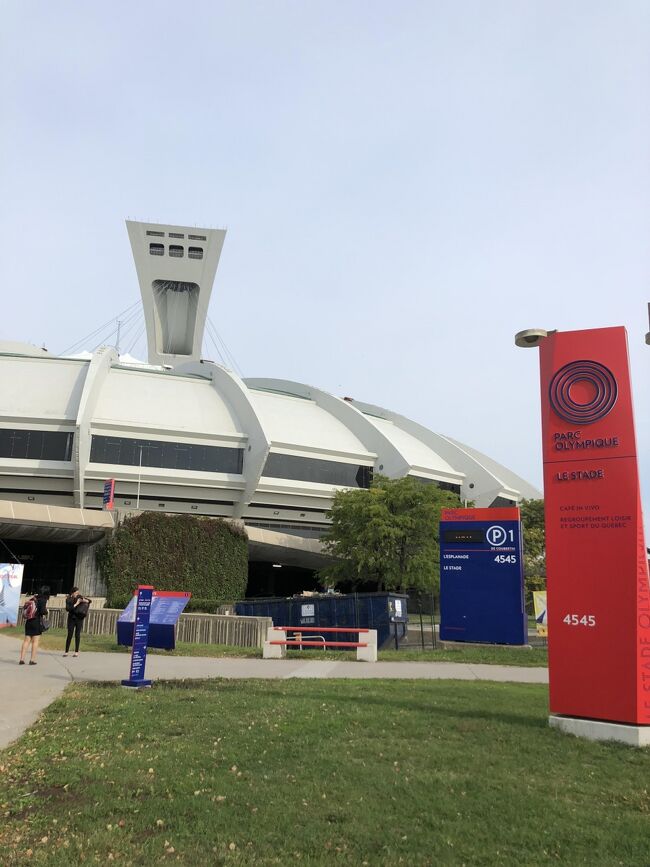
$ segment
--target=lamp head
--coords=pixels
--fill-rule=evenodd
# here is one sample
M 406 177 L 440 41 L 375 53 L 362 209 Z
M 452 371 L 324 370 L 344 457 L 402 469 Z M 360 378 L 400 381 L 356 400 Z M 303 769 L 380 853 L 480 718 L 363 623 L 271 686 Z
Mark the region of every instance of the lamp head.
M 548 336 L 549 332 L 547 330 L 536 328 L 519 331 L 515 336 L 515 344 L 521 348 L 533 348 L 539 346 L 542 340 Z

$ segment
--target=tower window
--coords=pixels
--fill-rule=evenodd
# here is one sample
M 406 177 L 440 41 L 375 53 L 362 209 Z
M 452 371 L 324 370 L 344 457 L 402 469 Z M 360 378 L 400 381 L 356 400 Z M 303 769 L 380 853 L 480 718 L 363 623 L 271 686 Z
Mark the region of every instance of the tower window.
M 205 241 L 207 240 L 206 236 L 201 235 L 189 234 L 188 235 L 188 239 L 190 240 L 201 241 Z
M 184 234 L 182 233 L 169 232 L 169 237 L 172 238 L 184 239 Z
M 184 250 L 183 246 L 179 245 L 175 245 L 169 244 L 169 257 L 175 257 L 180 258 L 184 256 Z
M 147 230 L 145 235 L 149 236 L 164 237 L 164 232 L 160 231 L 152 230 Z
M 190 246 L 188 249 L 188 257 L 194 259 L 203 259 L 203 248 Z
M 164 255 L 164 245 L 160 243 L 150 243 L 149 248 L 150 255 L 160 256 Z

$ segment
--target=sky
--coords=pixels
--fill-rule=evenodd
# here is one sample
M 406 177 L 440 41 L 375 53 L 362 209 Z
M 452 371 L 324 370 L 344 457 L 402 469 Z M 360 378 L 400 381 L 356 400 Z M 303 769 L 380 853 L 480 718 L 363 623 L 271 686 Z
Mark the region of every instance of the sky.
M 209 314 L 244 375 L 292 379 L 391 409 L 486 453 L 541 488 L 538 353 L 515 348 L 514 333 L 528 327 L 567 330 L 624 324 L 628 328 L 646 522 L 650 511 L 650 347 L 645 345 L 650 297 L 650 3 L 594 0 L 429 0 L 422 2 L 303 0 L 84 3 L 4 0 L 0 38 L 1 118 L 0 139 L 1 339 L 29 341 L 60 353 L 140 299 L 124 220 L 128 218 L 228 229 Z M 145 343 L 134 326 L 121 347 L 145 359 Z

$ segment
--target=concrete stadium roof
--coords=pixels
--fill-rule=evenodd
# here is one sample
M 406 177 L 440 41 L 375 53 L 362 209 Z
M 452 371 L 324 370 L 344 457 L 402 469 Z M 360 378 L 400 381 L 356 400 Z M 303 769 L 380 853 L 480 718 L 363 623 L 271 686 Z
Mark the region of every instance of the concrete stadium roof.
M 204 513 L 259 520 L 322 523 L 338 484 L 263 475 L 269 453 L 371 468 L 392 478 L 408 474 L 456 488 L 462 498 L 479 506 L 540 496 L 540 492 L 513 472 L 478 451 L 386 409 L 337 397 L 313 386 L 285 380 L 258 378 L 242 380 L 224 367 L 210 362 L 191 362 L 170 370 L 122 365 L 114 348 L 102 347 L 89 360 L 54 357 L 48 354 L 0 354 L 0 427 L 70 431 L 76 438 L 72 463 L 18 460 L 0 456 L 0 476 L 16 495 L 31 476 L 49 480 L 42 491 L 46 501 L 62 505 L 89 506 L 88 497 L 96 499 L 105 478 L 115 477 L 127 506 L 134 495 L 136 482 L 155 507 L 175 511 L 193 508 Z M 242 449 L 243 465 L 241 474 L 187 471 L 170 468 L 96 465 L 90 461 L 91 437 L 104 436 Z M 69 485 L 71 501 L 51 498 L 54 488 L 63 496 Z M 206 511 L 202 508 L 209 500 L 215 507 Z

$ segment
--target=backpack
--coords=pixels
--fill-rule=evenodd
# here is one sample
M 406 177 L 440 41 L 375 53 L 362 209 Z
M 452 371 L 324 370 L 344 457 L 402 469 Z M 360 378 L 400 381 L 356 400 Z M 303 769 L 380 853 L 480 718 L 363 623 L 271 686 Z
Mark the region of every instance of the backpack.
M 74 610 L 75 615 L 80 619 L 84 619 L 88 612 L 90 603 L 84 601 L 79 604 Z
M 36 597 L 34 596 L 27 600 L 26 601 L 23 606 L 23 614 L 24 620 L 28 620 L 33 619 L 37 617 L 37 606 Z

